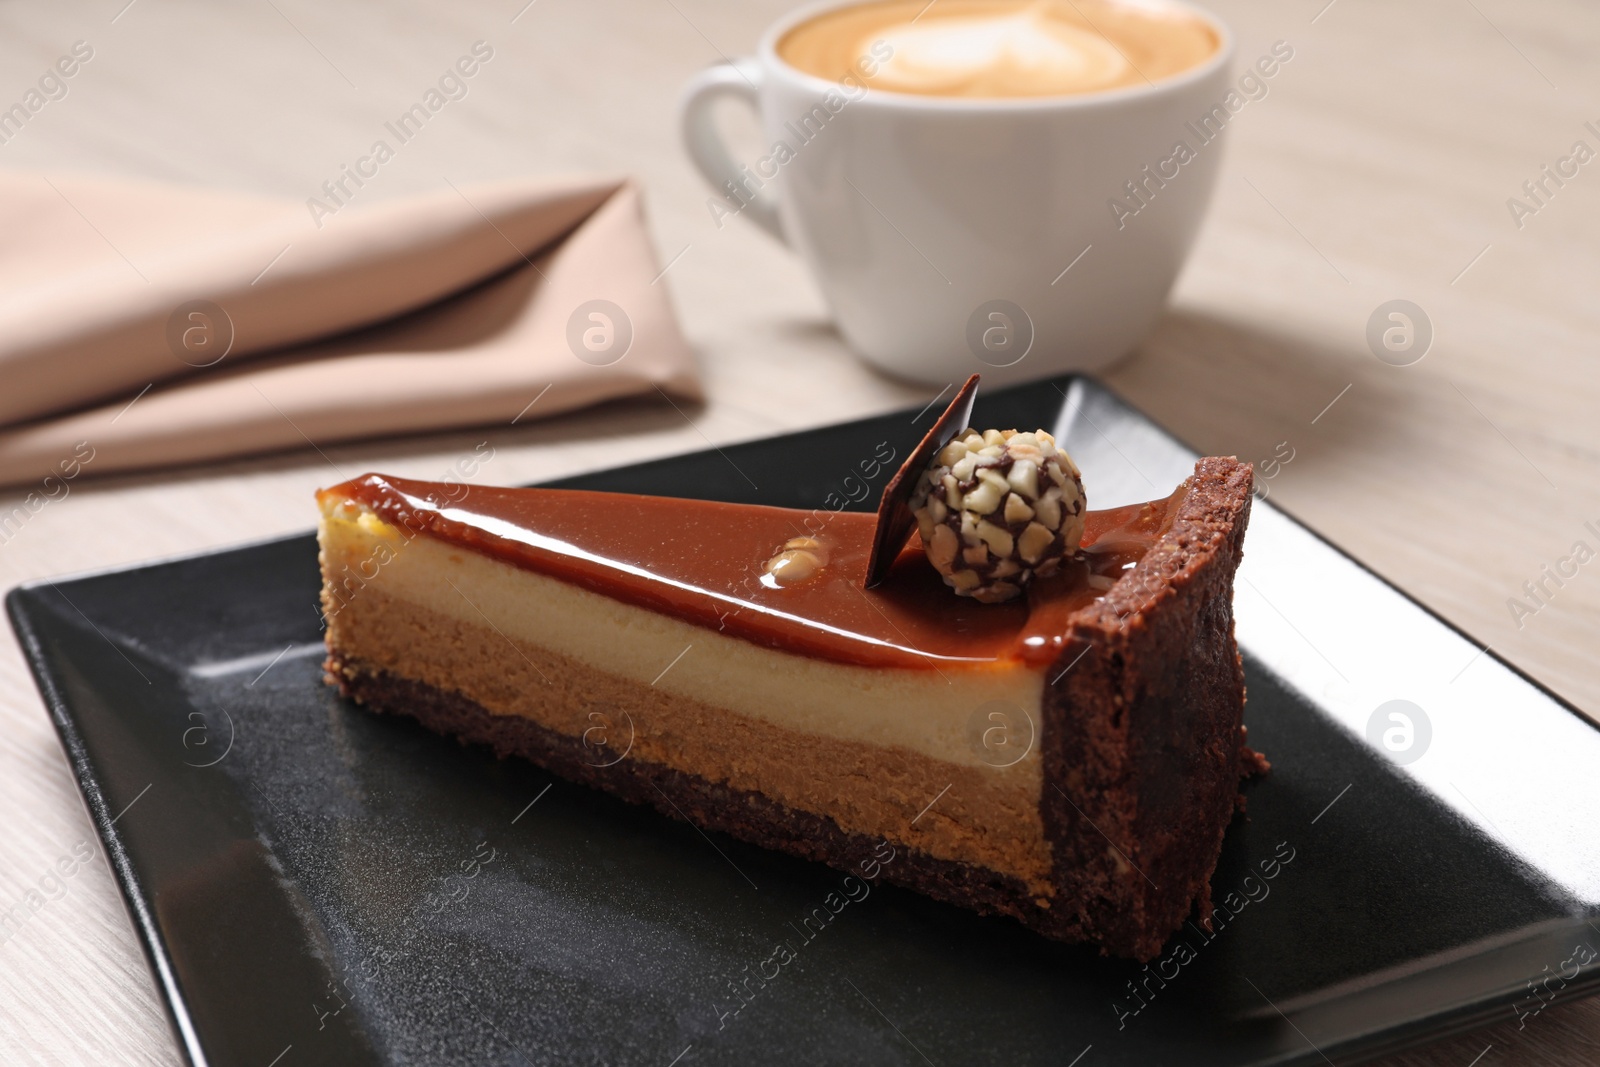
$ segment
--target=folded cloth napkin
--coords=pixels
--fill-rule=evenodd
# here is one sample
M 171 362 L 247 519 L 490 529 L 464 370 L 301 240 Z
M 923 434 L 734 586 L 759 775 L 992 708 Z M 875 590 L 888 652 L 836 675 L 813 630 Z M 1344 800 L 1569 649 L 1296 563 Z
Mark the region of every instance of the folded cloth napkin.
M 676 323 L 644 224 L 639 191 L 625 179 L 505 181 L 362 206 L 348 180 L 339 199 L 322 195 L 317 205 L 84 177 L 0 172 L 0 485 L 176 464 L 393 434 L 519 422 L 634 393 L 700 398 L 693 355 Z

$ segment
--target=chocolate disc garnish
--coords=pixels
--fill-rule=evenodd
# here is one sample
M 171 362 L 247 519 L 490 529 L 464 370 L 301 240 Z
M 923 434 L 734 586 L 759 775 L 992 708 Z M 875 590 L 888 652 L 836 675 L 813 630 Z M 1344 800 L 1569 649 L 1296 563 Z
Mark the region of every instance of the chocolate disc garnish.
M 870 589 L 883 580 L 917 524 L 909 503 L 919 477 L 934 455 L 969 425 L 980 375 L 973 374 L 960 388 L 951 402 L 886 486 L 880 500 L 875 531 L 863 586 Z

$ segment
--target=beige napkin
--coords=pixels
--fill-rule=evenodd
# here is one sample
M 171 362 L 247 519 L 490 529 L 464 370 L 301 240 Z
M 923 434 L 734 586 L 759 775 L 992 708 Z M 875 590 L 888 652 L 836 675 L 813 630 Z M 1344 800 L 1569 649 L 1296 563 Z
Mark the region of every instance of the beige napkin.
M 619 178 L 522 181 L 446 188 L 434 194 L 365 205 L 356 186 L 332 214 L 293 202 L 77 176 L 0 173 L 0 485 L 128 470 L 452 427 L 508 425 L 631 394 L 700 397 L 693 355 L 678 329 L 647 233 L 638 189 Z

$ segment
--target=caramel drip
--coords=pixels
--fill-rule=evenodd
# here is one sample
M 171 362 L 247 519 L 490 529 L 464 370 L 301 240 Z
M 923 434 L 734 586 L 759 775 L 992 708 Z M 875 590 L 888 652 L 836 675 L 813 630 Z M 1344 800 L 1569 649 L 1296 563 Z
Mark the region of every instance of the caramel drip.
M 1021 661 L 1037 666 L 1058 655 L 1069 615 L 1103 595 L 1109 584 L 1138 562 L 1163 531 L 1187 487 L 1162 501 L 1088 513 L 1083 550 L 1051 579 L 1034 584 L 1028 599 L 990 606 L 953 595 L 926 559 L 916 538 L 901 551 L 882 584 L 868 591 L 860 587 L 876 520 L 870 513 L 833 513 L 576 490 L 463 487 L 369 474 L 318 493 L 326 507 L 354 500 L 409 537 L 428 537 L 763 646 L 837 662 L 877 667 L 982 669 Z M 826 547 L 826 562 L 814 576 L 789 587 L 761 581 L 767 561 L 791 538 L 813 536 Z

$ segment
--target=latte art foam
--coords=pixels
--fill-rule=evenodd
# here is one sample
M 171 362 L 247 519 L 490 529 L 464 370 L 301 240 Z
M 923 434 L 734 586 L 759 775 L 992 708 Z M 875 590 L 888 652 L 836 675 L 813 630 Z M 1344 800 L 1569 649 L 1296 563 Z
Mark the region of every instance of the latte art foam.
M 890 55 L 866 81 L 872 89 L 920 95 L 980 98 L 1028 97 L 1079 94 L 1153 82 L 1196 66 L 1215 53 L 1220 43 L 1214 30 L 1202 19 L 1176 7 L 1131 0 L 942 0 L 930 7 L 925 0 L 891 0 L 846 7 L 827 12 L 787 33 L 778 44 L 779 56 L 801 71 L 832 80 L 857 67 L 863 57 Z
M 894 91 L 946 95 L 1016 95 L 1035 92 L 1068 93 L 1114 86 L 1131 72 L 1131 67 L 1113 45 L 1102 36 L 1050 18 L 1041 5 L 1006 17 L 949 18 L 889 26 L 880 35 L 894 52 L 873 81 L 878 87 Z

